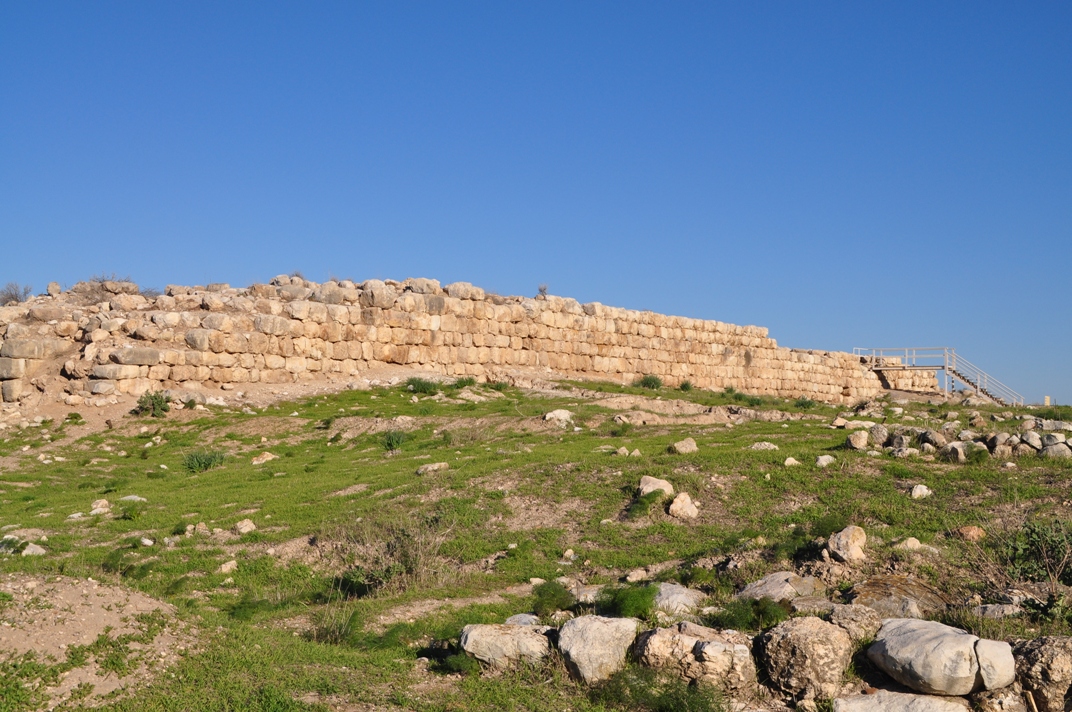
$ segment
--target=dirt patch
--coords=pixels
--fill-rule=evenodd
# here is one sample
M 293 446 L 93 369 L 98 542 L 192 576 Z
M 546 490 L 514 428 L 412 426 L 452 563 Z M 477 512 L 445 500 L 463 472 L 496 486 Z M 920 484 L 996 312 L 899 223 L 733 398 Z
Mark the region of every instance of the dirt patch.
M 369 630 L 380 635 L 390 626 L 398 623 L 411 622 L 440 610 L 461 608 L 472 605 L 497 604 L 506 602 L 505 596 L 524 597 L 531 595 L 533 587 L 531 584 L 519 584 L 500 591 L 476 597 L 452 599 L 429 599 L 412 602 L 387 610 L 368 626 Z
M 513 514 L 500 520 L 501 525 L 512 531 L 522 531 L 546 528 L 557 528 L 568 524 L 586 516 L 592 507 L 590 503 L 580 499 L 568 499 L 562 502 L 555 502 L 527 496 L 508 496 L 503 500 Z
M 90 706 L 105 696 L 138 688 L 175 662 L 193 641 L 192 633 L 175 618 L 173 607 L 138 592 L 86 579 L 8 574 L 0 580 L 0 620 L 0 656 L 10 658 L 32 653 L 38 662 L 53 664 L 69 661 L 70 669 L 61 672 L 57 683 L 43 691 L 50 707 L 70 698 L 73 692 Z
M 359 483 L 332 493 L 328 497 L 338 497 L 347 496 L 359 493 L 369 488 L 367 483 Z

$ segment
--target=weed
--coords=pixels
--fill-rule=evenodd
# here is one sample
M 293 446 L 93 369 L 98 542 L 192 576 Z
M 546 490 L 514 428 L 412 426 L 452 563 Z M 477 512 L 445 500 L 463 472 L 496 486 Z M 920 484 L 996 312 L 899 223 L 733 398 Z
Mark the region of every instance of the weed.
M 354 632 L 358 617 L 357 611 L 351 611 L 337 605 L 332 605 L 315 615 L 314 624 L 309 634 L 309 638 L 315 642 L 333 644 L 340 644 L 350 639 Z
M 458 652 L 446 656 L 439 660 L 436 667 L 439 672 L 450 674 L 477 675 L 481 672 L 481 666 L 479 661 L 463 652 Z
M 462 377 L 455 380 L 452 387 L 459 389 L 469 387 L 476 385 L 476 379 L 472 377 Z
M 611 615 L 621 617 L 632 617 L 644 619 L 650 618 L 654 610 L 654 602 L 659 588 L 653 585 L 627 586 L 608 586 L 601 591 L 597 604 L 598 610 Z
M 146 392 L 140 396 L 135 407 L 130 413 L 134 415 L 149 415 L 152 417 L 160 418 L 165 417 L 165 414 L 170 411 L 170 396 L 159 392 Z
M 647 668 L 629 666 L 606 681 L 592 688 L 588 694 L 593 703 L 610 709 L 635 710 L 646 712 L 723 712 L 726 708 L 722 695 L 716 688 L 704 685 L 691 685 L 676 676 L 661 675 L 658 671 Z
M 383 447 L 388 451 L 396 451 L 400 449 L 406 440 L 406 432 L 399 430 L 389 430 L 383 433 L 382 441 Z
M 493 390 L 501 392 L 507 390 L 509 387 L 509 383 L 504 381 L 494 381 L 486 383 L 487 387 Z
M 705 620 L 705 624 L 720 628 L 744 631 L 760 631 L 778 624 L 789 617 L 790 611 L 786 605 L 767 597 L 757 599 L 738 599 L 728 602 L 720 611 L 709 616 Z
M 804 410 L 808 410 L 816 406 L 816 402 L 813 400 L 804 396 L 801 396 L 794 401 L 793 404 L 795 407 Z
M 662 388 L 663 384 L 662 380 L 657 376 L 649 374 L 641 377 L 634 383 L 638 387 L 653 390 L 658 390 Z
M 344 594 L 349 596 L 360 597 L 366 596 L 385 586 L 397 577 L 405 574 L 405 566 L 400 562 L 394 561 L 381 568 L 373 569 L 358 565 L 350 568 L 343 572 L 335 581 L 335 587 Z
M 200 473 L 223 465 L 225 458 L 223 451 L 213 450 L 215 451 L 196 451 L 186 454 L 183 459 L 183 465 L 190 473 Z
M 411 377 L 406 382 L 406 389 L 416 394 L 435 395 L 439 390 L 439 385 L 435 382 L 417 377 Z
M 313 429 L 320 430 L 329 430 L 332 426 L 335 420 L 334 416 L 318 420 Z
M 81 414 L 77 412 L 71 412 L 65 417 L 64 422 L 73 425 L 81 425 L 86 422 Z
M 553 581 L 547 581 L 536 586 L 533 590 L 534 601 L 533 610 L 536 615 L 542 618 L 550 615 L 559 610 L 565 610 L 573 606 L 576 602 L 575 597 L 560 583 Z
M 688 380 L 683 380 L 679 385 L 679 390 L 683 392 L 689 392 L 693 390 L 693 384 Z
M 667 498 L 666 492 L 660 490 L 655 490 L 635 499 L 629 506 L 626 511 L 626 516 L 631 519 L 647 516 L 653 507 L 657 505 L 661 506 Z
M 1049 582 L 1056 590 L 1056 584 L 1072 584 L 1072 535 L 1068 523 L 1063 520 L 1053 519 L 1038 519 L 1028 522 L 1024 526 L 1000 543 L 1001 549 L 1000 554 L 1004 560 L 1008 575 L 1015 581 Z

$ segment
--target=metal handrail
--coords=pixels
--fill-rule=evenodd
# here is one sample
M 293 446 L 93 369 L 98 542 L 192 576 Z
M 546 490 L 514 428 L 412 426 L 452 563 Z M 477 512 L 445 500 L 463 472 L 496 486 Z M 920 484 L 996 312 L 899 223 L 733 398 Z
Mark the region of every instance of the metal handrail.
M 1026 402 L 1022 395 L 957 354 L 953 347 L 907 347 L 885 348 L 853 348 L 853 354 L 873 366 L 880 361 L 896 359 L 900 365 L 913 368 L 922 368 L 933 366 L 935 371 L 942 370 L 945 375 L 947 393 L 951 390 L 950 379 L 956 379 L 980 393 L 998 402 L 1022 406 Z

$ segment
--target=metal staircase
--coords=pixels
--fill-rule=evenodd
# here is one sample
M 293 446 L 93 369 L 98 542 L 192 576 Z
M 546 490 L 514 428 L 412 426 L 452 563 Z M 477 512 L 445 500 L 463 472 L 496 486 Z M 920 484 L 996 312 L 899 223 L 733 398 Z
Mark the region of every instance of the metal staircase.
M 954 348 L 947 347 L 910 347 L 906 348 L 854 348 L 852 353 L 860 358 L 862 363 L 873 371 L 921 370 L 932 371 L 943 371 L 945 380 L 945 392 L 951 392 L 953 381 L 959 381 L 977 393 L 1000 405 L 1023 406 L 1025 401 L 1023 396 L 957 354 Z

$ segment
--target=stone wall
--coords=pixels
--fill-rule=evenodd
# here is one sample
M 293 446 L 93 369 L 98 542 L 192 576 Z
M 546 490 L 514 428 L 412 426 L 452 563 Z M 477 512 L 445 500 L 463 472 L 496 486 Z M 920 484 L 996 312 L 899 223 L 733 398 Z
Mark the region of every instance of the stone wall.
M 494 296 L 465 282 L 443 286 L 431 279 L 314 283 L 284 276 L 250 288 L 169 286 L 164 295 L 146 298 L 132 282 L 83 282 L 66 292 L 51 284 L 48 294 L 16 306 L 0 307 L 0 378 L 3 400 L 11 402 L 35 392 L 52 393 L 72 404 L 166 388 L 207 389 L 250 383 L 289 383 L 301 380 L 348 378 L 387 364 L 406 365 L 446 375 L 515 380 L 535 375 L 628 382 L 652 373 L 673 387 L 687 380 L 700 389 L 734 388 L 749 394 L 785 397 L 805 396 L 825 402 L 850 403 L 882 393 L 884 384 L 849 353 L 797 350 L 779 347 L 763 328 L 629 310 L 552 296 L 531 298 Z M 893 376 L 891 386 L 906 390 L 938 390 L 934 372 L 910 372 Z

